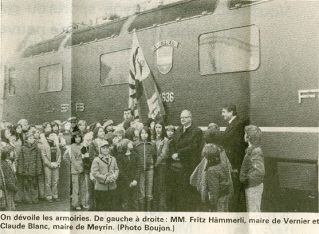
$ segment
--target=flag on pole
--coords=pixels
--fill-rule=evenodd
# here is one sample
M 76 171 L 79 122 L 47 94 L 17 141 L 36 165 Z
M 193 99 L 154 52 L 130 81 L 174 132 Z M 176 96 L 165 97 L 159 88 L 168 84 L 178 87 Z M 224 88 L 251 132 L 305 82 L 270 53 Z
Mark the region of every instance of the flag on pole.
M 159 117 L 165 115 L 165 112 L 163 104 L 152 74 L 146 61 L 144 55 L 137 38 L 136 32 L 134 30 L 133 35 L 133 40 L 132 45 L 130 66 L 129 83 L 129 108 L 134 111 L 134 115 L 137 116 L 139 115 L 137 105 L 139 99 L 144 93 L 146 98 L 149 111 L 148 116 L 149 117 L 154 119 Z

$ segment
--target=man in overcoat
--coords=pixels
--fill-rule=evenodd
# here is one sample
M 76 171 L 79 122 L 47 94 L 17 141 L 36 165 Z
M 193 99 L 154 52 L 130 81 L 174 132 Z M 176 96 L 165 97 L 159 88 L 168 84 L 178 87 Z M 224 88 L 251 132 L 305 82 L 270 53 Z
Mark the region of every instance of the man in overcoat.
M 170 144 L 170 159 L 168 177 L 168 209 L 175 211 L 193 211 L 197 209 L 199 205 L 200 197 L 198 193 L 190 184 L 190 176 L 200 161 L 200 156 L 202 148 L 203 133 L 199 128 L 193 125 L 192 120 L 192 113 L 188 110 L 183 110 L 180 117 L 181 125 L 176 131 Z
M 230 203 L 230 211 L 237 212 L 245 212 L 245 207 L 244 190 L 241 185 L 239 181 L 239 173 L 245 154 L 245 149 L 248 147 L 244 140 L 244 134 L 245 122 L 240 119 L 237 115 L 236 105 L 232 104 L 227 104 L 223 106 L 222 113 L 223 118 L 228 122 L 227 126 L 224 133 L 222 133 L 222 140 L 225 151 L 230 162 L 232 166 L 232 176 L 234 188 L 234 194 L 233 198 Z

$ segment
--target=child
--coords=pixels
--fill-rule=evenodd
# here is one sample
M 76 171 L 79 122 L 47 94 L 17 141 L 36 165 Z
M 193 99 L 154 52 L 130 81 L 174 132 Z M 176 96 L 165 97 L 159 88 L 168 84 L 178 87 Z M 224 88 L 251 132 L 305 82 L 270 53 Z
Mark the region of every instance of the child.
M 103 127 L 96 125 L 99 127 L 96 127 L 93 131 L 93 139 L 89 146 L 89 154 L 88 165 L 91 170 L 91 166 L 94 159 L 99 156 L 99 145 L 103 140 L 104 142 L 105 133 Z M 90 179 L 88 182 L 88 201 L 89 211 L 91 211 L 95 210 L 95 194 L 94 196 L 95 188 L 94 190 L 95 185 L 94 182 L 95 182 L 93 177 L 92 176 L 93 180 Z
M 151 135 L 149 127 L 143 127 L 139 134 L 139 140 L 134 145 L 134 153 L 138 156 L 139 160 L 139 165 L 140 174 L 138 183 L 139 185 L 139 199 L 140 211 L 151 211 L 151 203 L 153 199 L 152 190 L 153 185 L 154 165 L 156 154 L 155 148 L 151 141 Z M 146 201 L 146 210 L 145 207 L 145 199 Z
M 132 149 L 133 149 L 133 145 L 131 141 L 127 139 L 123 139 L 116 145 L 117 151 L 117 161 L 120 172 L 119 173 L 118 183 L 118 187 L 120 198 L 121 207 L 122 211 L 138 211 L 137 196 L 137 182 L 139 174 L 139 164 L 138 166 L 139 160 L 137 155 L 133 154 Z
M 83 137 L 87 132 L 87 128 L 86 121 L 84 120 L 79 120 L 78 123 L 78 127 L 79 131 L 82 136 Z
M 56 137 L 56 133 L 46 132 L 45 134 L 46 140 L 43 144 L 41 151 L 44 166 L 45 178 L 45 188 L 46 198 L 48 202 L 52 202 L 52 199 L 56 201 L 59 201 L 58 196 L 58 189 L 59 172 L 59 168 L 61 161 L 61 155 L 59 147 L 57 146 L 55 141 Z
M 17 191 L 15 174 L 12 167 L 12 161 L 14 157 L 14 153 L 13 148 L 8 146 L 4 146 L 1 151 L 1 168 L 3 173 L 6 189 L 6 198 L 7 206 L 6 210 L 9 211 L 14 211 L 15 209 L 14 195 Z
M 89 208 L 88 203 L 89 196 L 88 191 L 90 181 L 91 163 L 89 156 L 89 147 L 93 139 L 93 132 L 89 132 L 84 135 L 82 145 L 81 151 L 83 162 L 83 167 L 85 183 L 85 197 L 86 203 L 85 201 L 86 207 L 83 208 Z
M 25 201 L 29 204 L 38 203 L 38 186 L 37 182 L 38 177 L 42 172 L 42 165 L 41 152 L 38 146 L 33 134 L 30 132 L 26 134 L 26 141 L 22 148 L 21 154 L 18 160 L 18 174 L 23 176 L 24 183 Z
M 81 210 L 81 208 L 80 204 L 81 202 L 81 204 L 83 208 L 87 208 L 86 206 L 85 191 L 85 180 L 83 168 L 83 162 L 81 150 L 82 146 L 81 144 L 83 139 L 81 133 L 79 132 L 73 132 L 70 157 L 71 157 L 71 166 L 72 188 L 72 207 L 77 210 Z M 79 199 L 80 199 L 80 203 L 79 204 Z
M 176 130 L 174 126 L 170 125 L 166 127 L 167 139 L 168 137 L 169 141 L 171 141 Z
M 244 159 L 241 167 L 240 174 L 240 182 L 244 184 L 245 188 L 246 202 L 246 207 L 248 212 L 260 212 L 260 208 L 262 195 L 263 191 L 263 181 L 265 173 L 263 153 L 260 147 L 261 131 L 258 127 L 253 125 L 245 126 L 245 133 L 244 138 L 248 145 Z
M 99 144 L 99 156 L 94 159 L 92 163 L 91 172 L 96 181 L 95 184 L 95 190 L 94 195 L 95 193 L 96 211 L 116 211 L 116 190 L 117 186 L 116 181 L 118 177 L 119 173 L 119 169 L 118 168 L 116 159 L 112 156 L 110 154 L 111 149 L 109 141 L 102 140 Z
M 209 207 L 211 211 L 218 212 L 228 212 L 228 202 L 231 191 L 232 184 L 230 175 L 230 171 L 227 164 L 222 161 L 220 156 L 221 152 L 221 148 L 213 144 L 210 143 L 205 145 L 202 152 L 203 156 L 207 159 L 206 174 L 206 182 L 209 198 Z
M 157 156 L 155 164 L 154 181 L 154 187 L 153 185 L 154 193 L 155 207 L 155 211 L 165 211 L 166 209 L 166 183 L 165 183 L 167 168 L 167 163 L 166 163 L 168 155 L 169 147 L 169 141 L 167 137 L 166 138 L 166 133 L 164 123 L 161 121 L 157 121 L 154 126 L 155 138 L 156 154 Z

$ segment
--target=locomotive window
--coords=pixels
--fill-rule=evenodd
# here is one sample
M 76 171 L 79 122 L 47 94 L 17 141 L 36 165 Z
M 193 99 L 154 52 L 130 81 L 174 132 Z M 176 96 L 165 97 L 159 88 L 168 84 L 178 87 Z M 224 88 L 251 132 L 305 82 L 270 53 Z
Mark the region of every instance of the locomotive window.
M 130 49 L 126 50 L 123 50 L 109 53 L 105 54 L 102 54 L 100 58 L 100 83 L 102 86 L 128 83 L 129 72 L 130 50 Z
M 39 83 L 39 89 L 40 93 L 48 92 L 61 91 L 62 89 L 62 64 L 53 64 L 55 65 L 43 66 L 45 67 L 40 67 L 39 72 L 39 78 L 40 76 Z
M 199 68 L 201 75 L 224 73 L 255 70 L 258 68 L 260 61 L 259 32 L 258 27 L 253 25 L 245 27 L 231 29 L 204 34 L 199 36 Z
M 8 71 L 8 94 L 12 96 L 15 95 L 16 91 L 15 83 L 16 79 L 16 72 L 15 68 L 10 68 Z

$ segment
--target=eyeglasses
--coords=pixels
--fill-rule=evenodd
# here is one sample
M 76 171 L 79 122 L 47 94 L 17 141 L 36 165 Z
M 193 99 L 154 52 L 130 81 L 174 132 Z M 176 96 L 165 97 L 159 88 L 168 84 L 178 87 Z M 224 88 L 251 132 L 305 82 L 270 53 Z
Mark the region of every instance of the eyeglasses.
M 192 117 L 190 116 L 183 116 L 185 117 L 180 117 L 180 119 L 184 119 Z

